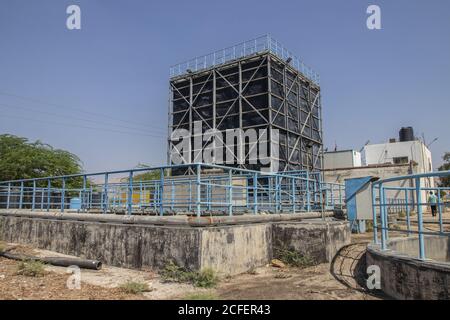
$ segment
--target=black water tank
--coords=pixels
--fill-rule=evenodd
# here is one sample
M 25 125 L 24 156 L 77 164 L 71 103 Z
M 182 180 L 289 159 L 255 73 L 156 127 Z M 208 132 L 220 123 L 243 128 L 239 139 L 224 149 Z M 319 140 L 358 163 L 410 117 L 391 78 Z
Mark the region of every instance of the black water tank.
M 413 128 L 411 127 L 402 127 L 399 132 L 399 140 L 400 142 L 409 141 L 413 141 L 415 140 Z

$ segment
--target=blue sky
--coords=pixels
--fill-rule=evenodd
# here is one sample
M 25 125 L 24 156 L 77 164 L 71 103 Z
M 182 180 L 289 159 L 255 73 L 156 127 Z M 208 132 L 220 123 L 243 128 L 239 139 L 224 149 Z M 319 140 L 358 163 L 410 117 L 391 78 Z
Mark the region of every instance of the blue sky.
M 71 151 L 81 158 L 87 171 L 131 168 L 140 163 L 156 165 L 166 163 L 166 135 L 169 67 L 174 64 L 252 38 L 269 33 L 321 74 L 325 146 L 332 149 L 336 143 L 339 149 L 353 148 L 359 150 L 367 140 L 377 144 L 397 135 L 401 126 L 413 126 L 418 137 L 424 133 L 427 142 L 439 138 L 431 147 L 435 167 L 440 164 L 442 154 L 450 149 L 450 0 L 419 1 L 333 0 L 299 1 L 224 1 L 64 0 L 1 0 L 0 5 L 0 133 L 8 133 L 41 140 L 54 146 Z M 370 3 L 381 6 L 382 30 L 367 30 L 366 25 L 366 9 Z M 66 29 L 66 7 L 72 4 L 80 5 L 82 15 L 82 30 Z

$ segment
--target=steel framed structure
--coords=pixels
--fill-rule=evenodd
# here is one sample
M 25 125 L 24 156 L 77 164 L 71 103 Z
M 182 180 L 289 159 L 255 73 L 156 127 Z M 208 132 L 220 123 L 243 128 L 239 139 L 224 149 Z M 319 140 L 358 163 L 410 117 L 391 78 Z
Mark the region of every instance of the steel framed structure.
M 232 129 L 239 129 L 244 132 L 248 129 L 258 130 L 260 134 L 256 143 L 266 143 L 269 151 L 265 158 L 260 156 L 257 162 L 251 160 L 250 152 L 257 145 L 242 141 L 231 146 L 211 147 L 217 150 L 222 147 L 222 155 L 231 150 L 234 161 L 225 164 L 244 169 L 259 170 L 265 166 L 270 172 L 285 172 L 297 170 L 319 171 L 323 166 L 321 92 L 318 84 L 319 76 L 283 47 L 275 40 L 269 36 L 265 36 L 171 67 L 169 116 L 168 163 L 173 165 L 181 156 L 172 135 L 177 129 L 186 129 L 189 133 L 190 151 L 188 159 L 183 159 L 184 163 L 204 162 L 199 157 L 206 148 L 210 148 L 209 141 L 204 141 L 200 147 L 195 145 L 194 137 L 201 131 L 194 131 L 196 123 L 200 124 L 202 135 L 208 130 L 215 130 L 223 134 Z M 274 129 L 278 130 L 278 135 L 274 135 Z

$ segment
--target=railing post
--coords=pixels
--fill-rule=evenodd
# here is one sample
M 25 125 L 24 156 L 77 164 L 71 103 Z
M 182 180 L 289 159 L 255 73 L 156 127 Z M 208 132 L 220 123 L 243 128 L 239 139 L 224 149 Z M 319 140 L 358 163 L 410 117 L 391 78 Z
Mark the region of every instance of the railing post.
M 140 183 L 140 187 L 139 202 L 139 207 L 141 210 L 142 206 L 143 190 L 143 183 L 141 178 Z
M 309 173 L 310 172 L 306 171 L 306 202 L 307 200 L 306 206 L 307 212 L 309 212 L 311 211 L 311 207 L 310 203 L 311 201 L 310 196 L 309 179 Z
M 279 192 L 281 188 L 280 187 L 280 179 L 277 173 L 275 180 L 275 212 L 279 212 L 281 208 L 281 203 L 280 194 Z
M 47 212 L 51 211 L 50 210 L 51 194 L 51 181 L 52 180 L 48 179 L 47 184 Z
M 44 188 L 42 188 L 44 187 L 40 188 L 41 195 L 40 204 L 40 208 L 42 212 L 44 208 Z
M 231 217 L 233 214 L 233 197 L 232 180 L 232 169 L 229 170 L 228 188 L 228 199 L 229 203 L 228 208 L 228 213 Z
M 410 232 L 411 230 L 410 215 L 409 198 L 408 194 L 409 190 L 407 189 L 405 189 L 405 196 L 406 210 L 406 214 L 407 230 L 407 234 L 408 236 L 412 233 Z
M 189 213 L 192 209 L 192 182 L 193 181 L 189 180 L 189 192 L 188 207 L 188 208 Z
M 199 163 L 196 167 L 197 170 L 196 175 L 196 211 L 197 217 L 200 217 L 201 215 L 201 166 Z
M 19 205 L 19 209 L 22 209 L 23 203 L 23 199 L 24 187 L 24 183 L 22 180 L 20 190 Z
M 84 211 L 87 211 L 88 203 L 86 195 L 87 179 L 87 177 L 85 176 L 83 176 L 83 185 L 82 198 L 81 196 L 82 202 L 82 209 L 84 209 Z
M 296 213 L 296 189 L 295 182 L 296 182 L 294 177 L 291 178 L 292 182 L 292 197 L 293 209 L 293 213 Z
M 386 209 L 385 206 L 384 188 L 382 184 L 382 182 L 379 186 L 379 201 L 380 209 L 381 229 L 381 248 L 382 250 L 386 250 L 386 223 L 385 218 L 386 218 L 384 213 Z
M 159 212 L 160 216 L 163 216 L 164 212 L 164 178 L 164 170 L 162 167 L 160 170 L 160 175 L 159 194 Z
M 7 201 L 7 205 L 6 209 L 9 209 L 10 208 L 10 204 L 11 188 L 11 183 L 8 183 L 8 188 Z
M 35 205 L 36 189 L 36 180 L 33 180 L 33 185 L 32 200 L 32 206 L 31 210 L 34 211 L 35 209 Z
M 132 200 L 133 194 L 133 171 L 130 171 L 129 174 L 128 194 L 127 201 L 127 213 L 128 215 L 132 215 L 132 206 L 133 198 Z
M 419 251 L 419 259 L 424 260 L 425 258 L 424 238 L 423 231 L 423 226 L 422 205 L 421 185 L 421 181 L 420 178 L 416 178 L 415 180 L 416 184 L 416 188 L 417 208 L 418 221 Z
M 60 210 L 62 214 L 64 212 L 65 200 L 65 188 L 66 180 L 64 177 L 62 180 L 61 198 L 61 208 Z
M 172 212 L 174 210 L 175 194 L 175 189 L 174 182 L 172 179 L 171 184 L 171 208 Z
M 378 234 L 377 219 L 376 200 L 375 186 L 373 183 L 371 187 L 372 189 L 372 203 L 373 221 L 373 242 L 376 244 L 378 244 Z M 381 206 L 380 208 L 380 214 L 381 212 Z
M 106 214 L 108 210 L 109 196 L 108 198 L 109 184 L 109 177 L 108 173 L 105 174 L 104 183 L 104 189 L 103 206 L 103 213 Z
M 258 185 L 257 187 L 258 174 L 255 172 L 253 176 L 253 213 L 256 214 L 258 213 Z
M 207 188 L 207 193 L 206 197 L 207 195 L 208 210 L 211 211 L 212 209 L 212 194 L 211 181 L 209 178 Z
M 438 206 L 439 222 L 439 226 L 440 232 L 442 235 L 443 231 L 443 224 L 442 215 L 441 198 L 441 193 L 439 188 L 437 189 L 438 197 Z

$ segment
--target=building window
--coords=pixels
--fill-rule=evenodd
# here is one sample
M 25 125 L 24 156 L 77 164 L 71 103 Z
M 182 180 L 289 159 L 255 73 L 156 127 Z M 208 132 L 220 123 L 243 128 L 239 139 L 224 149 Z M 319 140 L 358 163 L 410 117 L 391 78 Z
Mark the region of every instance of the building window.
M 408 157 L 394 157 L 393 160 L 394 164 L 407 164 L 409 161 Z

